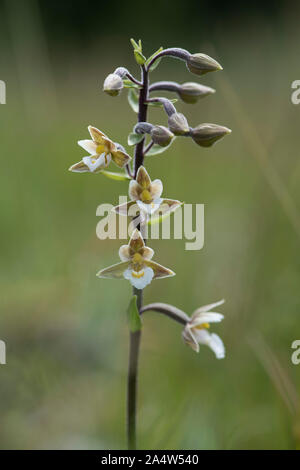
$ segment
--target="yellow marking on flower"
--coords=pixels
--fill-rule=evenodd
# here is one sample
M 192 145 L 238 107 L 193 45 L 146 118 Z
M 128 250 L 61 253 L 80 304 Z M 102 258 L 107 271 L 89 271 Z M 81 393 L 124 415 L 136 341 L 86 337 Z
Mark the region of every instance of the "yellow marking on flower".
M 132 276 L 136 278 L 140 278 L 144 276 L 144 271 L 138 272 L 132 271 Z
M 152 198 L 150 192 L 146 189 L 144 189 L 141 194 L 141 198 L 142 202 L 146 203 L 150 203 L 152 200 Z
M 195 326 L 196 329 L 208 329 L 210 328 L 210 324 L 208 323 L 205 323 Z
M 92 159 L 92 162 L 93 164 L 97 162 L 96 161 L 95 159 Z
M 107 151 L 107 146 L 105 144 L 101 144 L 97 146 L 96 150 L 97 154 L 100 154 Z
M 141 263 L 143 260 L 143 258 L 141 254 L 140 253 L 136 253 L 134 254 L 132 259 L 133 263 Z

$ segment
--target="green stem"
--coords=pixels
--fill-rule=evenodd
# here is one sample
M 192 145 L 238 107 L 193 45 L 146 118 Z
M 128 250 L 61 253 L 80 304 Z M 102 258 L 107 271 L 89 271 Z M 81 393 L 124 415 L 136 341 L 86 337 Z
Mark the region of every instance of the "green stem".
M 136 450 L 136 432 L 137 410 L 137 395 L 138 373 L 138 363 L 141 334 L 141 330 L 134 332 L 130 332 L 129 359 L 127 390 L 127 432 L 128 450 Z M 142 306 L 143 290 L 133 289 L 133 294 L 137 296 L 137 305 L 139 312 Z

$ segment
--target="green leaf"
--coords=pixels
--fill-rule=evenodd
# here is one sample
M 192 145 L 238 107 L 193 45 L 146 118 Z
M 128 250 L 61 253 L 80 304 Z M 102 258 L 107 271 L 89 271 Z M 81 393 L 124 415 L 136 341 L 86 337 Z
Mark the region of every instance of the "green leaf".
M 137 144 L 143 140 L 145 136 L 143 135 L 145 134 L 138 134 L 133 132 L 128 135 L 128 145 L 133 146 Z
M 146 156 L 151 156 L 163 153 L 165 151 L 171 146 L 175 139 L 175 137 L 174 137 L 168 146 L 164 147 L 159 146 L 158 144 L 154 144 L 151 148 L 147 153 Z
M 127 310 L 129 326 L 130 331 L 134 333 L 140 330 L 142 326 L 141 318 L 137 307 L 137 295 L 133 296 L 130 302 Z
M 153 63 L 149 69 L 150 72 L 154 71 L 158 66 L 160 63 L 162 59 L 162 57 L 159 58 Z
M 130 177 L 130 176 L 125 173 L 117 173 L 104 170 L 102 170 L 98 173 L 104 174 L 103 175 L 110 179 L 112 179 L 118 181 L 123 181 L 132 179 Z
M 161 46 L 158 50 L 147 59 L 146 64 L 147 65 L 161 52 L 163 51 L 163 47 Z M 161 60 L 161 58 L 159 58 L 153 63 L 149 70 L 152 71 L 156 69 L 156 68 L 159 64 Z
M 130 40 L 130 41 L 134 49 L 139 50 L 139 44 L 137 43 L 136 42 L 132 37 Z
M 134 54 L 136 61 L 139 65 L 143 65 L 146 61 L 146 59 L 144 55 L 139 50 L 135 49 L 134 52 Z
M 138 95 L 135 90 L 135 89 L 130 88 L 128 94 L 128 101 L 131 107 L 135 113 L 138 113 L 139 109 L 139 102 Z
M 132 82 L 131 80 L 127 79 L 123 79 L 123 82 L 124 88 L 131 88 L 140 89 L 140 86 Z

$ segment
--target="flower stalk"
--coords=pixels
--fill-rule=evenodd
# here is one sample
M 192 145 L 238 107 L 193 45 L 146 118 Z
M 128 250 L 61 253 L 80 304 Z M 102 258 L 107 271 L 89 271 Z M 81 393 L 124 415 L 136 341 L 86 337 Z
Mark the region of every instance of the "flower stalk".
M 129 450 L 134 450 L 137 448 L 136 443 L 136 435 L 137 409 L 138 372 L 139 353 L 141 338 L 141 330 L 130 332 L 129 345 L 129 361 L 128 366 L 127 389 L 127 442 Z M 135 288 L 133 288 L 133 295 L 137 295 L 137 307 L 139 312 L 141 311 L 143 296 L 143 291 Z
M 149 91 L 148 90 L 149 84 L 148 71 L 143 64 L 141 67 L 141 76 L 142 86 L 140 90 L 139 97 L 139 105 L 138 118 L 138 122 L 147 122 L 147 103 L 148 95 Z M 136 146 L 135 150 L 134 163 L 134 177 L 136 177 L 137 172 L 140 166 L 143 165 L 144 155 L 144 143 L 145 139 L 142 139 Z

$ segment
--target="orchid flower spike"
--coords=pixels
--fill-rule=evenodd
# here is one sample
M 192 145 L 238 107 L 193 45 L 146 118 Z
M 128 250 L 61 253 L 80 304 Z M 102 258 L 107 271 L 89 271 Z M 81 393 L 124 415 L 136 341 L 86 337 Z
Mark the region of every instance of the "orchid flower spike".
M 147 218 L 159 212 L 164 215 L 174 211 L 182 204 L 180 201 L 171 199 L 165 199 L 161 198 L 163 189 L 163 185 L 160 179 L 151 180 L 147 171 L 144 166 L 140 166 L 136 176 L 136 180 L 130 181 L 129 188 L 129 196 L 131 201 L 115 207 L 113 210 L 121 215 L 128 215 L 128 209 L 136 203 L 143 215 Z
M 83 157 L 81 161 L 71 166 L 69 170 L 73 172 L 89 172 L 96 173 L 110 164 L 112 159 L 116 165 L 122 168 L 132 159 L 125 151 L 123 147 L 109 139 L 106 135 L 96 128 L 89 125 L 88 130 L 93 140 L 82 140 L 78 141 L 79 145 L 91 155 L 89 156 Z
M 225 300 L 222 300 L 199 308 L 195 311 L 190 319 L 186 324 L 182 334 L 184 342 L 191 347 L 194 351 L 199 352 L 199 344 L 205 344 L 212 349 L 218 359 L 221 359 L 225 357 L 225 348 L 221 339 L 217 334 L 207 332 L 211 323 L 219 322 L 223 320 L 224 316 L 219 313 L 210 311 L 214 308 L 223 304 Z
M 174 276 L 176 274 L 169 269 L 151 260 L 155 252 L 150 248 L 146 246 L 139 230 L 135 229 L 129 241 L 129 244 L 121 246 L 119 250 L 119 255 L 122 262 L 101 270 L 96 275 L 101 278 L 111 278 L 120 279 L 124 278 L 130 281 L 133 286 L 138 289 L 142 289 L 147 285 L 151 283 L 152 279 L 156 279 Z

